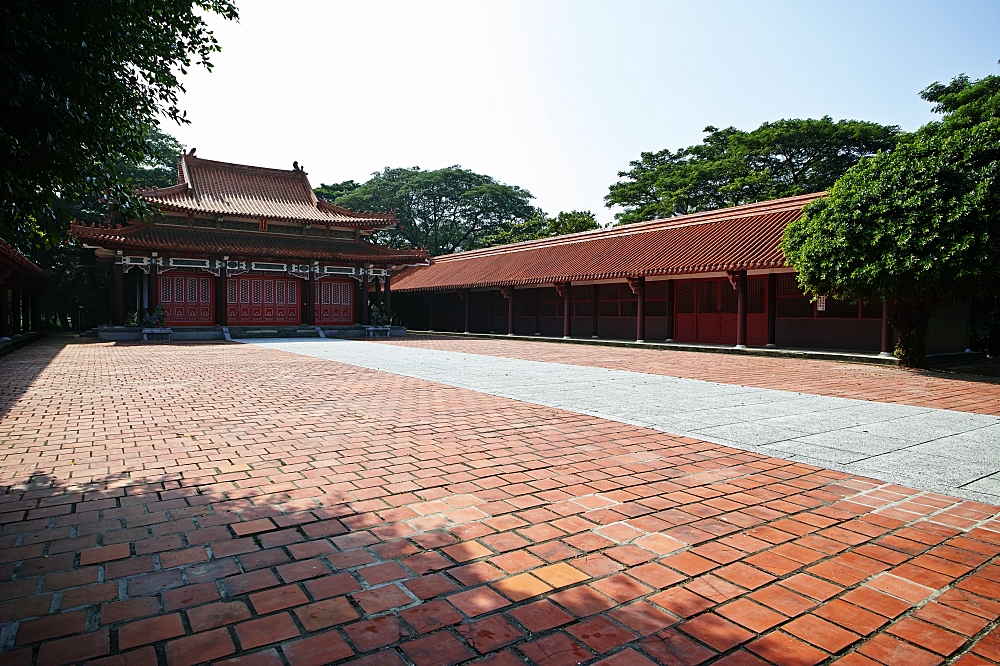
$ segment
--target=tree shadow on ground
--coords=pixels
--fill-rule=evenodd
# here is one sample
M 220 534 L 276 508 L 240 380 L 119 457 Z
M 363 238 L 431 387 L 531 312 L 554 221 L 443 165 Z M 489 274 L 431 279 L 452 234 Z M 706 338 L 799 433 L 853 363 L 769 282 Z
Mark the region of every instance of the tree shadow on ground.
M 0 420 L 4 417 L 67 344 L 72 344 L 73 340 L 69 336 L 57 335 L 49 335 L 0 357 Z

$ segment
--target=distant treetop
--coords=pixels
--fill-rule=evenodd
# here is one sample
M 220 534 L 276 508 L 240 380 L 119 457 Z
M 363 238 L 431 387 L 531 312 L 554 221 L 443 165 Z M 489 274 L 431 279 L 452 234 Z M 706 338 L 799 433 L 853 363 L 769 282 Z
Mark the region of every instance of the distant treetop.
M 828 115 L 818 119 L 786 119 L 766 123 L 749 132 L 730 127 L 721 130 L 711 126 L 704 128 L 707 135 L 701 144 L 673 151 L 645 152 L 630 164 L 631 169 L 617 174 L 623 179 L 611 186 L 605 200 L 608 207 L 619 206 L 625 210 L 616 215 L 619 225 L 827 190 L 843 174 L 863 157 L 893 149 L 903 134 L 897 126 L 885 126 L 871 122 L 852 120 L 833 121 Z

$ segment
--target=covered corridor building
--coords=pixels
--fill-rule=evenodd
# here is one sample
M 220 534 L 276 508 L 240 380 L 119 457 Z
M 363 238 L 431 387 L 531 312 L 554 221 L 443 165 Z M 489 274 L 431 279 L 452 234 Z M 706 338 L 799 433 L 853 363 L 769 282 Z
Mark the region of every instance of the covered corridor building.
M 408 328 L 441 331 L 736 345 L 888 352 L 894 344 L 882 301 L 811 300 L 798 286 L 794 269 L 787 267 L 779 246 L 785 226 L 801 216 L 803 206 L 823 193 L 801 196 L 443 256 L 434 258 L 429 266 L 407 268 L 393 284 L 397 293 L 405 294 L 403 312 Z M 968 341 L 968 302 L 937 313 L 928 336 L 928 352 L 964 352 Z

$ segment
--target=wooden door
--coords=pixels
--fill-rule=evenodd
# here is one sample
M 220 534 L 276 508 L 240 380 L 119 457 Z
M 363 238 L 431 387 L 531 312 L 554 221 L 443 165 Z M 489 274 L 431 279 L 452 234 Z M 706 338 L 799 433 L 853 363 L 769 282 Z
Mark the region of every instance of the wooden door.
M 298 325 L 301 321 L 300 292 L 302 280 L 294 277 L 245 274 L 234 277 L 227 278 L 227 315 L 229 325 L 241 326 L 252 325 Z
M 214 326 L 214 290 L 212 286 L 212 277 L 205 273 L 171 270 L 162 272 L 157 276 L 159 284 L 160 302 L 164 309 L 166 326 Z
M 316 325 L 350 325 L 354 323 L 353 295 L 354 287 L 354 280 L 321 279 L 314 281 L 314 321 Z

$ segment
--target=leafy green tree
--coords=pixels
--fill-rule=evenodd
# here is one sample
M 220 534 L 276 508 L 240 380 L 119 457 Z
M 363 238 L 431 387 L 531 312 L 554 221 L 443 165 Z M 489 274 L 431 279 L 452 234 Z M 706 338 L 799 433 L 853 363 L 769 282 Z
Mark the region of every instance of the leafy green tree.
M 749 133 L 730 127 L 721 130 L 710 126 L 705 129 L 707 135 L 701 144 L 673 151 L 643 152 L 639 159 L 630 163 L 631 169 L 618 174 L 623 180 L 611 186 L 605 200 L 608 206 L 622 206 L 624 211 L 615 215 L 619 224 L 624 224 L 826 190 L 849 168 L 861 158 L 894 147 L 901 134 L 898 127 L 856 120 L 835 121 L 826 116 L 820 119 L 786 119 L 764 124 Z
M 935 110 L 945 114 L 943 120 L 927 124 L 892 150 L 863 159 L 836 182 L 828 197 L 809 204 L 803 217 L 787 227 L 782 247 L 789 264 L 799 270 L 799 282 L 808 292 L 847 298 L 877 297 L 889 301 L 889 320 L 898 335 L 896 354 L 906 365 L 921 366 L 925 355 L 924 338 L 931 313 L 939 306 L 978 292 L 993 291 L 1000 276 L 1000 93 L 1000 77 L 991 76 L 976 82 L 960 76 L 947 85 L 933 84 L 921 96 L 936 104 Z
M 482 247 L 501 245 L 562 235 L 601 228 L 596 219 L 595 215 L 589 211 L 579 211 L 561 212 L 554 218 L 546 216 L 540 209 L 536 215 L 526 220 L 514 222 L 504 226 L 482 240 Z
M 96 269 L 93 264 L 93 251 L 85 249 L 74 237 L 64 237 L 61 242 L 40 245 L 29 248 L 28 256 L 37 263 L 52 270 L 54 285 L 44 296 L 40 308 L 49 324 L 69 330 L 71 319 L 75 329 L 80 304 L 88 308 L 85 317 L 87 327 L 109 322 L 111 315 L 111 276 L 109 271 Z M 174 137 L 154 127 L 150 132 L 145 151 L 146 156 L 139 164 L 123 160 L 116 165 L 117 172 L 138 188 L 165 187 L 176 183 L 176 169 L 183 147 Z M 55 202 L 56 214 L 60 219 L 76 219 L 89 223 L 102 222 L 108 213 L 108 203 L 95 193 L 87 193 L 74 202 L 60 199 Z
M 60 214 L 58 202 L 72 202 L 95 195 L 128 217 L 141 217 L 150 210 L 134 194 L 128 175 L 120 170 L 120 164 L 139 164 L 156 157 L 150 153 L 148 140 L 160 116 L 180 123 L 188 121 L 178 106 L 178 96 L 184 89 L 179 78 L 192 66 L 211 68 L 210 56 L 220 48 L 205 20 L 206 14 L 217 14 L 227 19 L 237 19 L 237 10 L 231 0 L 109 0 L 105 2 L 74 2 L 63 0 L 7 0 L 0 10 L 0 156 L 0 234 L 21 246 L 58 243 L 65 228 L 66 218 Z
M 318 187 L 314 189 L 314 193 L 320 198 L 333 204 L 339 197 L 344 196 L 358 189 L 361 186 L 355 180 L 348 180 L 340 183 L 326 184 L 322 184 Z
M 399 222 L 398 228 L 380 232 L 380 240 L 398 248 L 426 248 L 432 256 L 480 247 L 484 239 L 507 225 L 528 219 L 536 213 L 529 202 L 534 197 L 523 188 L 502 184 L 491 177 L 454 166 L 430 171 L 413 168 L 386 168 L 356 189 L 338 197 L 334 203 L 356 210 L 394 212 Z

